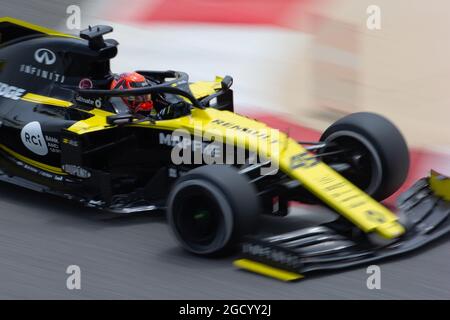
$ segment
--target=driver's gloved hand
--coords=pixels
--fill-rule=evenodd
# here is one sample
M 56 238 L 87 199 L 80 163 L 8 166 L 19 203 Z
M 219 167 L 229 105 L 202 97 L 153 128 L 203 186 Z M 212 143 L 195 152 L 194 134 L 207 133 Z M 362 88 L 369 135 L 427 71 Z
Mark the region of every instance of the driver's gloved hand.
M 159 111 L 158 116 L 159 119 L 167 119 L 172 118 L 173 110 L 171 105 L 168 105 Z
M 180 101 L 176 103 L 173 103 L 165 107 L 158 113 L 158 117 L 161 119 L 171 119 L 179 117 L 186 115 L 190 113 L 190 107 L 188 103 L 184 101 Z
M 181 117 L 187 115 L 189 115 L 191 112 L 191 106 L 188 102 L 184 101 L 181 101 L 175 104 L 174 112 L 174 116 L 177 117 Z

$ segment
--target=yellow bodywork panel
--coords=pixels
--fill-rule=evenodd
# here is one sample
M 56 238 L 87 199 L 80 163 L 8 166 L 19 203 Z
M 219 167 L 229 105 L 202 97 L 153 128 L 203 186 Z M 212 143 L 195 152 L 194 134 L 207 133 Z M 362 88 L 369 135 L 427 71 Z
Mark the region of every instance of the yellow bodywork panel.
M 88 119 L 77 122 L 67 129 L 67 130 L 80 135 L 88 133 L 107 129 L 116 127 L 107 123 L 107 117 L 115 114 L 109 112 L 99 109 L 94 109 L 87 112 L 94 115 Z
M 216 77 L 215 81 L 203 81 L 195 82 L 190 84 L 189 87 L 194 97 L 198 99 L 209 96 L 213 94 L 218 90 L 221 89 L 221 81 L 224 79 L 220 77 Z
M 0 23 L 5 22 L 7 22 L 13 24 L 32 30 L 45 34 L 53 36 L 67 37 L 79 39 L 78 37 L 71 35 L 59 32 L 59 31 L 54 30 L 40 26 L 24 21 L 10 17 L 1 17 L 0 19 Z
M 68 107 L 73 106 L 71 102 L 53 98 L 36 94 L 30 93 L 26 93 L 21 99 L 21 100 L 34 103 L 37 103 L 49 105 L 61 107 Z
M 297 154 L 304 153 L 305 149 L 299 145 L 294 141 L 290 140 L 286 149 L 280 158 L 280 165 L 291 177 L 301 181 L 304 186 L 319 198 L 339 212 L 365 232 L 370 232 L 374 231 L 383 237 L 390 239 L 399 237 L 405 232 L 404 228 L 397 222 L 397 216 L 351 183 L 323 162 L 318 162 L 311 166 L 305 166 L 293 169 L 290 166 L 290 159 Z
M 432 169 L 431 174 L 429 180 L 430 187 L 433 192 L 436 196 L 442 197 L 445 200 L 450 201 L 450 178 L 439 173 L 433 170 Z
M 247 259 L 238 259 L 233 262 L 234 266 L 238 267 L 238 268 L 246 270 L 283 281 L 294 281 L 302 279 L 304 276 L 300 274 L 284 270 L 266 265 L 259 262 L 254 261 Z

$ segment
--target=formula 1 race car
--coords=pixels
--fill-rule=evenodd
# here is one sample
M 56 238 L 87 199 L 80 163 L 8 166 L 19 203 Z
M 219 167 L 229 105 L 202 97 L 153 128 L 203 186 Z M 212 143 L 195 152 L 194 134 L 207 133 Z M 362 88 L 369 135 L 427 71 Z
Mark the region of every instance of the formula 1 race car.
M 172 71 L 137 71 L 155 85 L 124 90 L 110 89 L 112 78 L 109 61 L 116 56 L 118 43 L 102 37 L 113 30 L 107 26 L 97 26 L 81 31 L 79 37 L 61 33 L 11 18 L 0 18 L 0 180 L 34 190 L 64 197 L 98 209 L 124 214 L 165 210 L 170 227 L 182 246 L 190 252 L 200 255 L 221 255 L 242 244 L 242 258 L 234 263 L 240 267 L 287 280 L 297 279 L 305 272 L 339 268 L 367 262 L 413 249 L 449 232 L 447 182 L 435 174 L 430 182 L 435 188 L 428 188 L 428 180 L 421 181 L 402 197 L 403 214 L 399 217 L 379 202 L 396 192 L 407 176 L 409 161 L 408 148 L 399 130 L 384 117 L 370 113 L 351 114 L 331 125 L 317 142 L 295 141 L 286 134 L 255 120 L 233 113 L 232 78 L 228 76 L 208 82 L 190 82 L 187 73 Z M 286 216 L 291 201 L 326 205 L 342 217 L 328 224 L 265 238 L 251 237 L 261 215 Z M 158 94 L 170 102 L 172 112 L 163 118 L 150 114 L 131 112 L 123 98 Z

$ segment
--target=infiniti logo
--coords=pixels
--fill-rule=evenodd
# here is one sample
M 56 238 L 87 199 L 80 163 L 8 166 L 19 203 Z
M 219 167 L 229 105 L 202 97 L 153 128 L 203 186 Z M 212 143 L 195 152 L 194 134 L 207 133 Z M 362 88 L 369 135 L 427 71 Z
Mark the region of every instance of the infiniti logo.
M 50 50 L 45 48 L 41 48 L 37 50 L 36 50 L 34 54 L 34 57 L 37 62 L 43 64 L 47 65 L 51 65 L 55 63 L 56 61 L 56 55 Z

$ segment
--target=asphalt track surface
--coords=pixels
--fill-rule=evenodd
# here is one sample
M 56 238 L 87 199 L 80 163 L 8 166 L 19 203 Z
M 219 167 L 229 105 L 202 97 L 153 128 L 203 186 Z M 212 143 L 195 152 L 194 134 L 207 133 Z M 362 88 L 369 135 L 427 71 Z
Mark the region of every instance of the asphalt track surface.
M 395 299 L 407 298 L 450 299 L 450 237 L 429 246 L 417 253 L 380 264 L 381 268 L 381 290 L 368 290 L 366 284 L 368 275 L 365 268 L 356 268 L 343 272 L 320 275 L 294 283 L 284 283 L 238 270 L 232 267 L 233 257 L 222 259 L 205 259 L 192 256 L 180 249 L 168 229 L 163 212 L 150 215 L 116 216 L 85 208 L 50 195 L 42 195 L 0 182 L 0 298 L 7 299 L 165 299 Z M 1 3 L 1 15 L 12 15 L 38 23 L 43 21 L 47 25 L 60 23 L 60 13 L 65 11 L 65 1 L 21 1 L 10 3 Z M 284 219 L 266 217 L 262 229 L 291 229 L 312 224 L 318 218 L 328 214 L 322 210 L 312 209 L 298 210 L 291 216 Z M 70 265 L 78 265 L 81 269 L 81 290 L 67 290 L 65 269 Z

